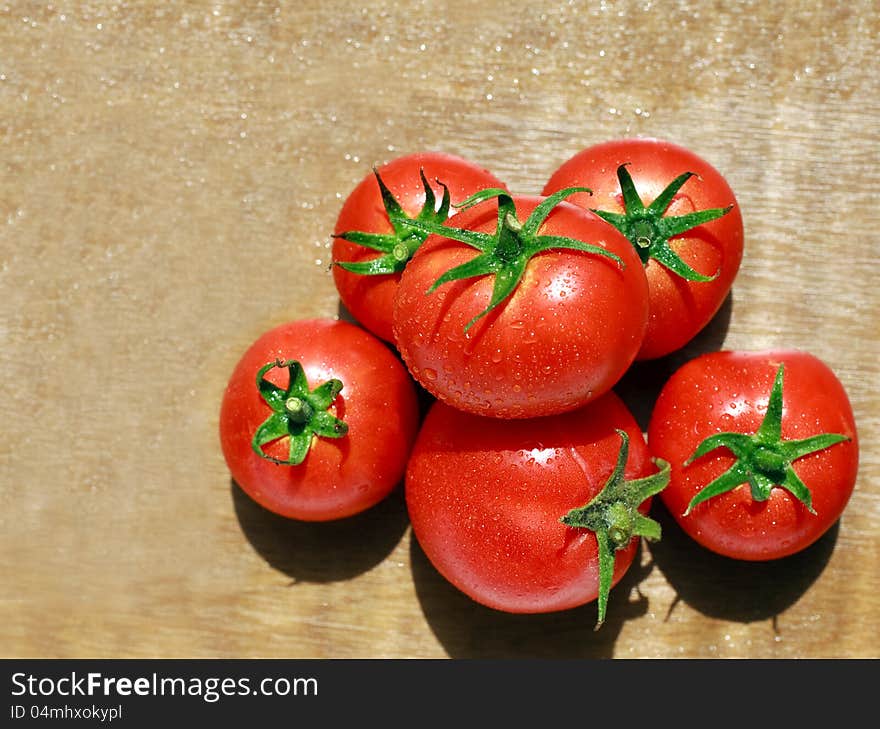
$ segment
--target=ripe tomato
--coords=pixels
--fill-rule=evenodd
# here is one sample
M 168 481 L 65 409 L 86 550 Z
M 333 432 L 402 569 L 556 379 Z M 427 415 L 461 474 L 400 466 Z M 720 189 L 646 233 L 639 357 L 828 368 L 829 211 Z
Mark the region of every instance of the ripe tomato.
M 552 175 L 542 191 L 546 195 L 575 184 L 591 188 L 593 195 L 579 194 L 571 201 L 593 210 L 627 235 L 644 263 L 649 287 L 650 313 L 647 329 L 637 360 L 661 357 L 685 345 L 714 317 L 728 293 L 741 264 L 743 248 L 743 222 L 733 191 L 719 172 L 706 161 L 685 148 L 657 139 L 621 139 L 586 148 L 561 165 Z
M 289 322 L 264 333 L 245 352 L 232 373 L 221 404 L 220 435 L 222 449 L 233 478 L 249 496 L 269 510 L 284 516 L 309 521 L 333 520 L 360 512 L 384 499 L 403 478 L 407 458 L 417 431 L 419 418 L 415 387 L 402 364 L 385 344 L 357 326 L 342 321 L 315 319 Z
M 770 560 L 798 552 L 816 541 L 839 518 L 854 489 L 858 463 L 858 443 L 852 409 L 843 386 L 830 369 L 816 357 L 804 352 L 784 350 L 760 352 L 712 352 L 685 363 L 665 384 L 657 400 L 647 432 L 652 452 L 671 462 L 671 482 L 661 499 L 686 532 L 702 545 L 722 555 L 744 560 Z
M 476 203 L 456 214 L 421 247 L 400 278 L 394 313 L 394 330 L 397 346 L 412 375 L 436 397 L 457 408 L 477 414 L 508 418 L 527 418 L 575 409 L 608 391 L 626 371 L 639 349 L 647 320 L 647 285 L 640 260 L 626 239 L 596 216 L 561 200 L 569 192 L 561 191 L 554 199 L 531 196 L 513 196 L 490 190 Z
M 404 219 L 445 220 L 448 216 L 451 202 L 456 202 L 485 187 L 504 187 L 489 171 L 461 157 L 437 152 L 425 152 L 400 157 L 385 164 L 363 179 L 345 200 L 336 222 L 332 254 L 334 280 L 341 300 L 357 321 L 374 334 L 387 341 L 393 341 L 392 326 L 393 301 L 401 271 L 427 235 L 401 224 Z
M 652 465 L 642 433 L 628 409 L 612 391 L 582 409 L 537 420 L 507 420 L 475 416 L 436 402 L 428 412 L 412 452 L 406 475 L 406 501 L 414 533 L 429 560 L 445 578 L 475 601 L 501 611 L 516 613 L 551 612 L 575 607 L 599 598 L 599 623 L 603 620 L 609 591 L 629 568 L 637 549 L 637 535 L 659 539 L 659 524 L 645 516 L 652 498 L 668 481 L 668 466 L 660 472 Z

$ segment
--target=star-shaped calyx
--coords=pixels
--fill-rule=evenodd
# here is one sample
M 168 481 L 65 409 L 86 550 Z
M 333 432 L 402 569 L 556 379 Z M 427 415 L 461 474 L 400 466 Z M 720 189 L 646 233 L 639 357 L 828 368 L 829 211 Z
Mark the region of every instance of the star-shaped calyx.
M 811 492 L 793 469 L 792 461 L 849 439 L 846 435 L 825 433 L 798 440 L 781 440 L 781 424 L 783 409 L 783 389 L 784 365 L 780 365 L 777 371 L 764 418 L 756 433 L 752 435 L 730 432 L 716 434 L 703 440 L 684 464 L 689 465 L 698 458 L 720 447 L 727 447 L 737 459 L 731 467 L 704 487 L 693 497 L 684 513 L 685 517 L 698 504 L 746 483 L 750 486 L 752 499 L 760 502 L 768 499 L 773 488 L 778 486 L 788 491 L 814 514 Z
M 606 257 L 614 261 L 622 268 L 624 264 L 620 257 L 601 247 L 568 237 L 538 234 L 540 227 L 554 208 L 567 197 L 578 192 L 590 192 L 588 188 L 574 187 L 561 190 L 543 199 L 523 223 L 518 219 L 515 202 L 508 191 L 497 188 L 481 190 L 455 206 L 459 210 L 465 210 L 477 204 L 493 198 L 498 198 L 498 216 L 496 230 L 493 234 L 414 219 L 403 223 L 408 227 L 430 234 L 435 234 L 467 244 L 480 252 L 474 258 L 447 271 L 434 282 L 428 293 L 435 291 L 441 285 L 448 282 L 487 275 L 494 276 L 493 291 L 488 306 L 465 326 L 465 332 L 478 320 L 493 310 L 512 294 L 522 278 L 528 263 L 535 254 L 547 250 L 564 248 L 582 251 Z
M 640 512 L 638 508 L 646 499 L 659 493 L 667 486 L 670 478 L 670 464 L 661 459 L 654 459 L 660 470 L 654 474 L 637 480 L 626 480 L 624 474 L 629 448 L 629 436 L 624 430 L 616 430 L 622 440 L 615 468 L 601 491 L 585 506 L 572 509 L 559 520 L 567 526 L 586 529 L 595 533 L 598 545 L 599 571 L 598 614 L 597 630 L 605 620 L 609 593 L 612 584 L 616 551 L 629 545 L 633 537 L 640 536 L 650 540 L 659 540 L 661 536 L 661 527 L 659 523 Z
M 420 212 L 414 218 L 407 215 L 374 168 L 373 172 L 379 186 L 384 208 L 394 232 L 384 234 L 355 231 L 346 231 L 333 236 L 379 252 L 380 256 L 361 262 L 336 261 L 335 264 L 347 271 L 361 275 L 380 275 L 393 274 L 402 271 L 415 252 L 427 237 L 428 233 L 413 227 L 409 227 L 404 223 L 413 220 L 428 224 L 440 224 L 448 218 L 450 206 L 450 196 L 447 186 L 438 179 L 437 182 L 443 189 L 440 207 L 435 209 L 437 199 L 421 168 L 420 176 L 425 192 L 425 202 Z
M 252 441 L 252 449 L 260 456 L 275 463 L 287 465 L 298 465 L 302 463 L 309 451 L 314 435 L 329 438 L 341 438 L 347 434 L 349 426 L 328 411 L 344 386 L 339 379 L 332 379 L 311 390 L 300 362 L 276 360 L 263 366 L 258 372 L 256 379 L 261 396 L 273 412 L 255 431 Z M 285 437 L 289 438 L 288 459 L 280 459 L 270 456 L 263 450 L 262 446 Z M 275 367 L 289 369 L 289 383 L 286 391 L 265 379 L 265 374 Z
M 723 216 L 733 207 L 707 209 L 678 216 L 664 216 L 665 212 L 680 189 L 695 174 L 687 171 L 675 178 L 650 205 L 644 206 L 631 177 L 624 164 L 618 167 L 617 174 L 622 194 L 625 212 L 623 214 L 593 209 L 593 212 L 614 226 L 628 238 L 645 266 L 652 258 L 685 280 L 702 282 L 710 281 L 717 277 L 717 272 L 709 276 L 701 274 L 685 262 L 670 246 L 670 238 Z

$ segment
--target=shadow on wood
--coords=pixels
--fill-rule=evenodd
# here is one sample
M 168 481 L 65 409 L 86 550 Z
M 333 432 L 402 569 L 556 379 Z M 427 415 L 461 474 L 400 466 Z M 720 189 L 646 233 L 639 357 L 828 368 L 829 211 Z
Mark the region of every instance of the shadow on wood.
M 407 527 L 408 519 L 401 487 L 396 488 L 388 498 L 362 513 L 341 520 L 325 522 L 304 522 L 279 516 L 265 509 L 246 495 L 234 481 L 230 479 L 230 489 L 235 512 L 243 533 L 255 550 L 274 568 L 288 575 L 296 582 L 300 581 L 325 583 L 349 579 L 374 567 L 389 555 L 400 541 Z
M 839 522 L 835 523 L 818 541 L 803 551 L 782 559 L 763 562 L 740 561 L 719 555 L 701 546 L 683 531 L 666 508 L 658 501 L 652 508 L 652 516 L 662 525 L 663 539 L 648 546 L 654 562 L 678 595 L 667 611 L 667 619 L 681 600 L 705 615 L 719 619 L 746 623 L 774 618 L 797 601 L 822 572 L 830 557 L 837 539 Z
M 595 601 L 579 608 L 544 614 L 512 614 L 494 610 L 478 604 L 451 584 L 433 567 L 411 531 L 410 560 L 417 594 L 428 624 L 451 658 L 501 659 L 506 658 L 608 658 L 614 655 L 614 646 L 624 621 L 642 616 L 648 612 L 648 600 L 637 591 L 637 586 L 651 571 L 653 564 L 641 565 L 642 549 L 638 551 L 630 568 L 610 593 L 606 621 L 598 631 L 594 630 L 597 617 L 597 607 Z M 636 598 L 629 597 L 634 590 Z
M 647 430 L 648 425 L 655 402 L 663 386 L 673 373 L 686 362 L 702 354 L 723 348 L 730 322 L 733 308 L 733 296 L 731 292 L 724 301 L 715 316 L 693 339 L 680 349 L 656 360 L 636 361 L 613 388 L 630 409 L 643 431 Z

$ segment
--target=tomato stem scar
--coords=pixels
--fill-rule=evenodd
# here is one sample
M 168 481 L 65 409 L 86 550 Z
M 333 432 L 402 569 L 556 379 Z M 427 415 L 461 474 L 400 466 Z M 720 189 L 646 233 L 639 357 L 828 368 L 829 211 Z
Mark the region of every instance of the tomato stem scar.
M 300 424 L 307 422 L 313 414 L 313 409 L 303 400 L 297 397 L 290 397 L 285 400 L 285 410 L 289 418 L 294 422 Z

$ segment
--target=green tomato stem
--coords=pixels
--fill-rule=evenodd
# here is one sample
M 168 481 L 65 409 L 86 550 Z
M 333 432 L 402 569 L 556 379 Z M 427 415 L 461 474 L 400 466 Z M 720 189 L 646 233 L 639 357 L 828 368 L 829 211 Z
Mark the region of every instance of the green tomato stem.
M 407 222 L 414 220 L 439 225 L 448 218 L 450 206 L 450 194 L 447 186 L 440 180 L 435 181 L 444 191 L 439 207 L 435 208 L 436 197 L 422 169 L 419 174 L 425 193 L 425 201 L 420 212 L 414 218 L 408 215 L 381 178 L 378 170 L 374 168 L 373 172 L 379 188 L 386 215 L 392 227 L 392 233 L 381 234 L 358 231 L 346 231 L 333 236 L 379 252 L 379 256 L 360 262 L 335 261 L 334 264 L 347 271 L 360 275 L 389 275 L 401 272 L 427 237 L 429 233 L 406 226 Z
M 686 263 L 670 246 L 670 239 L 703 224 L 713 221 L 728 213 L 733 207 L 707 209 L 680 216 L 666 216 L 666 211 L 680 189 L 695 173 L 686 172 L 675 178 L 650 205 L 645 206 L 636 189 L 631 177 L 624 164 L 618 167 L 617 174 L 624 202 L 624 214 L 595 209 L 591 210 L 616 228 L 628 238 L 645 266 L 652 258 L 681 278 L 691 281 L 706 282 L 717 278 L 718 270 L 711 275 L 701 274 Z
M 257 374 L 256 381 L 261 396 L 272 412 L 256 430 L 252 439 L 252 450 L 262 458 L 283 465 L 299 465 L 305 460 L 315 437 L 340 438 L 347 434 L 348 426 L 329 411 L 344 385 L 339 379 L 332 379 L 311 390 L 300 363 L 293 360 L 283 361 L 277 360 L 261 367 Z M 283 438 L 288 438 L 288 457 L 284 459 L 275 458 L 264 451 L 263 446 Z M 288 368 L 289 382 L 287 389 L 283 390 L 264 377 L 272 368 Z
M 514 200 L 507 191 L 495 188 L 478 192 L 458 205 L 461 210 L 494 198 L 498 200 L 498 220 L 494 234 L 453 227 L 441 223 L 413 220 L 405 221 L 405 225 L 426 234 L 434 234 L 462 242 L 476 249 L 480 253 L 472 259 L 447 271 L 437 279 L 427 293 L 431 293 L 446 283 L 475 277 L 494 276 L 493 289 L 488 306 L 465 325 L 465 332 L 482 318 L 506 301 L 517 288 L 531 259 L 540 252 L 556 249 L 571 249 L 609 258 L 623 269 L 624 263 L 619 256 L 597 245 L 567 237 L 540 234 L 540 228 L 553 209 L 568 196 L 580 192 L 591 192 L 586 188 L 575 187 L 562 190 L 546 198 L 536 206 L 525 222 L 519 221 Z
M 645 500 L 663 490 L 670 481 L 670 464 L 660 459 L 654 459 L 660 470 L 651 476 L 634 480 L 626 480 L 624 474 L 629 448 L 629 436 L 624 430 L 616 430 L 622 441 L 615 468 L 601 491 L 585 506 L 572 509 L 559 520 L 567 526 L 589 530 L 595 534 L 597 541 L 599 565 L 598 617 L 596 630 L 604 623 L 613 576 L 616 551 L 629 545 L 633 538 L 640 536 L 650 540 L 659 540 L 662 534 L 659 523 L 641 513 L 638 509 Z
M 699 504 L 729 491 L 745 483 L 749 484 L 753 500 L 760 502 L 768 499 L 775 487 L 786 489 L 814 515 L 811 492 L 793 469 L 792 462 L 799 458 L 825 449 L 849 439 L 846 435 L 826 433 L 798 440 L 782 440 L 781 435 L 781 423 L 783 411 L 783 391 L 784 365 L 780 364 L 776 373 L 764 418 L 756 433 L 751 435 L 733 432 L 718 433 L 703 440 L 683 465 L 689 465 L 699 458 L 720 447 L 728 448 L 736 458 L 734 464 L 718 477 L 701 488 L 691 500 L 683 515 L 687 516 Z
M 285 411 L 288 417 L 293 423 L 301 425 L 309 421 L 314 412 L 310 405 L 303 399 L 296 397 L 290 397 L 285 400 Z

